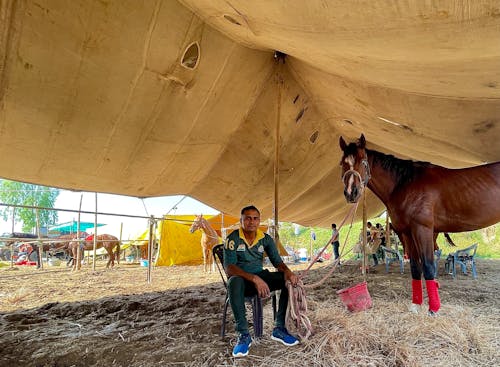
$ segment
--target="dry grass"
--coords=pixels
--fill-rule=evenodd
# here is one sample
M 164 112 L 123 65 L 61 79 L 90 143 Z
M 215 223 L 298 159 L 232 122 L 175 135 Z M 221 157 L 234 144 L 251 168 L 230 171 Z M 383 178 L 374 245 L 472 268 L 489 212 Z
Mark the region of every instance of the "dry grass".
M 315 330 L 314 336 L 297 347 L 286 348 L 270 340 L 271 322 L 271 307 L 265 305 L 264 337 L 253 343 L 249 357 L 236 360 L 229 355 L 236 338 L 230 321 L 227 336 L 223 341 L 218 335 L 224 290 L 217 273 L 205 274 L 200 267 L 159 268 L 154 271 L 152 284 L 146 284 L 146 269 L 125 264 L 114 270 L 70 272 L 64 268 L 39 271 L 27 268 L 14 272 L 0 272 L 0 284 L 2 291 L 0 300 L 1 320 L 0 342 L 4 346 L 0 364 L 12 364 L 11 353 L 21 347 L 33 359 L 16 360 L 18 366 L 108 366 L 343 366 L 500 366 L 500 300 L 498 296 L 500 289 L 500 261 L 478 260 L 479 280 L 461 276 L 456 281 L 446 275 L 440 274 L 442 307 L 439 317 L 429 317 L 424 309 L 418 314 L 407 312 L 410 296 L 410 278 L 408 274 L 385 274 L 382 266 L 367 277 L 369 291 L 373 300 L 373 309 L 358 313 L 348 313 L 335 292 L 363 280 L 356 266 L 345 266 L 320 286 L 308 291 L 309 316 Z M 326 273 L 323 264 L 307 276 L 306 283 L 312 283 Z M 304 269 L 303 264 L 294 270 Z

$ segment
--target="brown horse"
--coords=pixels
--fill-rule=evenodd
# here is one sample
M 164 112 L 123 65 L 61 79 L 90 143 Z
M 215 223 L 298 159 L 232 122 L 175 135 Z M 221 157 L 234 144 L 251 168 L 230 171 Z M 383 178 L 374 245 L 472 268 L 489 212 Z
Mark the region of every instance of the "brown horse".
M 196 230 L 201 229 L 202 231 L 201 244 L 203 256 L 204 272 L 212 271 L 213 263 L 213 259 L 211 255 L 213 247 L 219 243 L 219 238 L 217 232 L 213 229 L 208 221 L 201 215 L 195 217 L 195 219 L 190 229 L 190 233 L 194 233 Z
M 109 258 L 107 264 L 105 268 L 114 267 L 115 253 L 112 251 L 116 248 L 116 254 L 117 262 L 119 265 L 120 249 L 120 242 L 117 237 L 107 234 L 103 234 L 98 236 L 97 234 L 96 249 L 103 248 L 107 251 Z M 69 248 L 72 254 L 74 261 L 73 266 L 73 270 L 75 270 L 78 262 L 77 258 L 78 248 L 79 246 L 81 249 L 81 254 L 84 250 L 86 251 L 93 250 L 93 234 L 85 238 L 85 242 L 73 241 L 69 242 Z
M 417 306 L 422 304 L 423 297 L 421 276 L 422 272 L 426 281 L 430 314 L 436 313 L 440 307 L 440 302 L 437 283 L 434 279 L 435 270 L 434 259 L 434 243 L 438 233 L 471 231 L 492 225 L 500 221 L 500 162 L 462 169 L 449 169 L 429 163 L 404 160 L 372 150 L 366 149 L 366 138 L 362 134 L 357 143 L 346 144 L 343 138 L 339 140 L 343 155 L 341 161 L 345 197 L 348 203 L 357 203 L 366 185 L 384 203 L 391 218 L 394 229 L 408 252 L 410 259 L 412 278 L 412 309 L 418 310 Z

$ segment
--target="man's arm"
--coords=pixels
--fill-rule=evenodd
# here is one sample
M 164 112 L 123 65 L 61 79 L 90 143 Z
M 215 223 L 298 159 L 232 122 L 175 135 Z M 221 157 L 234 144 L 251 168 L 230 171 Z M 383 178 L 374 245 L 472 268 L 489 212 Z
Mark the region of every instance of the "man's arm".
M 260 298 L 266 298 L 270 296 L 270 290 L 267 284 L 258 276 L 254 274 L 246 272 L 236 265 L 235 264 L 231 264 L 227 266 L 226 271 L 228 277 L 234 276 L 238 276 L 254 284 L 254 285 Z

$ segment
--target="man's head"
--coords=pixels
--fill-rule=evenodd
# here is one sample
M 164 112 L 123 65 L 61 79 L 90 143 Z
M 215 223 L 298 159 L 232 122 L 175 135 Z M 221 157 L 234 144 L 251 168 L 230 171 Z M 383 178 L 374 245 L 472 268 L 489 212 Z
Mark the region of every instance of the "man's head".
M 371 222 L 367 222 L 367 227 L 370 228 L 372 227 L 372 223 Z
M 260 212 L 255 206 L 252 205 L 245 207 L 241 210 L 241 214 L 240 221 L 243 231 L 248 232 L 256 232 L 260 224 Z
M 336 229 L 336 224 L 334 223 L 330 226 L 332 226 L 332 229 Z

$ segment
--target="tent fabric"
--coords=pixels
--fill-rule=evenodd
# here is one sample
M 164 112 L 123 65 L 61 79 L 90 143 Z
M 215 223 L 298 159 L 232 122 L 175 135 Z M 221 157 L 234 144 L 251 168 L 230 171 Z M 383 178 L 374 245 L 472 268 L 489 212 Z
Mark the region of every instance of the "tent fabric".
M 252 203 L 261 209 L 263 218 L 272 217 L 276 186 L 279 220 L 328 228 L 334 222 L 340 222 L 348 210 L 340 177 L 338 137 L 351 141 L 365 133 L 369 148 L 398 156 L 458 168 L 500 160 L 500 20 L 497 0 L 389 1 L 330 1 L 164 0 L 138 3 L 132 0 L 42 2 L 5 0 L 0 6 L 0 156 L 0 177 L 55 187 L 146 197 L 185 194 L 236 217 L 241 207 Z M 382 212 L 382 203 L 370 192 L 367 198 L 368 216 Z M 276 50 L 286 55 L 284 61 L 274 57 Z
M 203 257 L 201 247 L 201 231 L 196 231 L 192 234 L 188 231 L 195 216 L 184 215 L 180 216 L 165 215 L 161 227 L 161 238 L 158 256 L 155 265 L 160 266 L 187 265 L 198 265 L 203 263 Z

